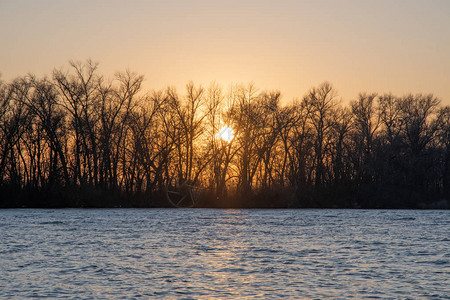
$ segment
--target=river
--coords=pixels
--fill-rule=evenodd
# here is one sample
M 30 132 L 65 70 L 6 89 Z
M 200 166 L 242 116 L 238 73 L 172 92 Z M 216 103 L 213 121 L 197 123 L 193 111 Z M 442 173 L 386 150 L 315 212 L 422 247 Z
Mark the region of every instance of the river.
M 204 209 L 69 209 L 51 210 L 29 209 L 0 209 L 0 298 L 48 297 L 53 298 L 136 298 L 143 297 L 195 299 L 201 298 L 307 298 L 377 298 L 450 299 L 450 211 L 428 210 L 226 210 Z

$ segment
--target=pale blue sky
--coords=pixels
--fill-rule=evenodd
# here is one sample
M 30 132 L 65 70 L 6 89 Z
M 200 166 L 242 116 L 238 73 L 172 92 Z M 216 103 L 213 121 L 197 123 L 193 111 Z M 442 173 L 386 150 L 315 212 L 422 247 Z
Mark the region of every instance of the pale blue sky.
M 84 60 L 89 57 L 100 62 L 100 71 L 107 76 L 112 76 L 116 70 L 130 69 L 146 76 L 145 87 L 159 89 L 171 84 L 181 90 L 189 80 L 203 84 L 215 81 L 226 88 L 232 83 L 253 82 L 262 89 L 280 89 L 286 100 L 303 96 L 309 88 L 326 80 L 331 82 L 345 101 L 355 98 L 360 91 L 402 94 L 408 93 L 433 93 L 450 105 L 450 0 L 417 1 L 173 1 L 40 1 L 0 0 L 0 69 L 3 81 L 31 72 L 39 75 L 50 74 L 54 67 L 67 67 L 67 60 Z

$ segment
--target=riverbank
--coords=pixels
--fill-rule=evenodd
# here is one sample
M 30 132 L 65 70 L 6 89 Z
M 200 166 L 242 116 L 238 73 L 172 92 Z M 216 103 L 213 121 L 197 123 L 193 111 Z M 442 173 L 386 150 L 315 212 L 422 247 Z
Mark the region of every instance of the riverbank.
M 214 193 L 203 192 L 194 206 L 200 208 L 341 208 L 364 209 L 450 209 L 450 202 L 446 199 L 434 195 L 426 196 L 394 190 L 389 194 L 385 193 L 368 197 L 360 193 L 333 193 L 329 190 L 316 191 L 306 189 L 300 193 L 287 190 L 264 190 L 254 191 L 246 196 L 232 194 L 225 197 L 217 197 Z M 15 189 L 11 187 L 4 187 L 0 189 L 0 208 L 167 208 L 174 207 L 167 200 L 164 192 L 156 192 L 151 194 L 143 192 L 137 193 L 128 193 L 118 190 L 108 190 L 91 187 L 76 187 L 64 187 L 41 189 Z

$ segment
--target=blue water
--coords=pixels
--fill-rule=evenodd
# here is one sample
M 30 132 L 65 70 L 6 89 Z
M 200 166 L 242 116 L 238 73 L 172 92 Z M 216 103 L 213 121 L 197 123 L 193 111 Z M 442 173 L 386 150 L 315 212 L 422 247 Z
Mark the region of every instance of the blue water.
M 450 211 L 378 210 L 242 210 L 174 209 L 33 210 L 15 210 L 0 210 L 0 298 L 48 297 L 53 298 L 130 298 L 147 297 L 195 299 L 216 297 L 222 298 L 379 298 L 450 299 Z

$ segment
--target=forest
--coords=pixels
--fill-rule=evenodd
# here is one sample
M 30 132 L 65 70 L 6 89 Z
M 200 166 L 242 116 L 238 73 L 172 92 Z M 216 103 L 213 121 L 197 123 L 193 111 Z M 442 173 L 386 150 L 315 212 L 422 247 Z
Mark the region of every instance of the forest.
M 256 88 L 254 84 L 237 84 L 226 90 L 214 82 L 205 88 L 189 82 L 181 94 L 171 87 L 162 90 L 144 91 L 142 87 L 144 77 L 130 71 L 117 72 L 111 80 L 99 74 L 98 63 L 88 60 L 82 62 L 71 61 L 66 69 L 55 69 L 50 76 L 39 78 L 34 75 L 26 75 L 8 82 L 0 81 L 0 207 L 171 207 L 163 195 L 167 187 L 188 180 L 203 191 L 197 207 L 275 208 L 449 208 L 450 190 L 450 106 L 441 105 L 440 100 L 431 94 L 392 95 L 363 92 L 345 106 L 332 85 L 326 82 L 310 89 L 303 97 L 290 101 L 281 98 L 280 90 L 266 91 Z M 233 135 L 223 140 L 218 134 L 225 126 L 232 129 Z

